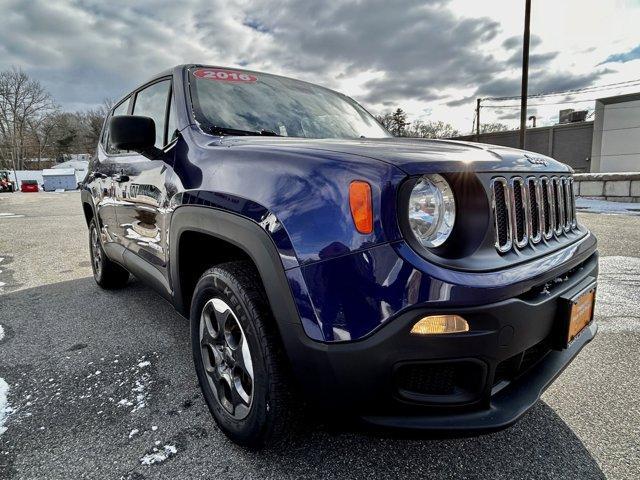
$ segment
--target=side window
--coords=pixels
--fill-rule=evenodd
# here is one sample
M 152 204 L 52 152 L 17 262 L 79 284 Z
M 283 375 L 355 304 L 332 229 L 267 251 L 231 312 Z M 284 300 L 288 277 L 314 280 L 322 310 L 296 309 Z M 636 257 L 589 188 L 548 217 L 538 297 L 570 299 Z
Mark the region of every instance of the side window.
M 129 106 L 130 98 L 129 98 L 124 101 L 114 108 L 111 114 L 108 118 L 106 123 L 105 130 L 108 130 L 109 119 L 113 116 L 123 115 L 127 115 Z M 112 145 L 108 136 L 108 132 L 106 132 L 107 140 L 106 149 L 108 154 L 114 155 L 117 154 L 127 153 L 127 151 L 117 149 Z
M 156 127 L 156 138 L 155 147 L 162 148 L 165 144 L 165 125 L 167 102 L 171 84 L 170 80 L 164 80 L 153 84 L 137 93 L 135 100 L 133 114 L 139 116 L 145 116 L 153 119 Z

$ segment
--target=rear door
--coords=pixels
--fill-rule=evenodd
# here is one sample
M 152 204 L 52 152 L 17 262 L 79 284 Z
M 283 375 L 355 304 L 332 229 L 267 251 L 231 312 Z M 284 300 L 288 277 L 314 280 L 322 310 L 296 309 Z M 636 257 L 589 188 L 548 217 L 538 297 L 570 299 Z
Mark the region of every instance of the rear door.
M 166 231 L 169 199 L 167 193 L 166 179 L 173 171 L 171 162 L 166 162 L 171 156 L 167 156 L 164 160 L 151 160 L 139 154 L 135 153 L 126 158 L 126 164 L 121 164 L 119 175 L 115 177 L 117 194 L 116 211 L 118 235 L 126 248 L 157 267 L 164 275 L 167 262 Z M 153 118 L 156 128 L 156 147 L 163 150 L 167 145 L 167 119 L 170 106 L 171 82 L 170 78 L 164 78 L 144 86 L 135 93 L 133 99 L 132 114 Z

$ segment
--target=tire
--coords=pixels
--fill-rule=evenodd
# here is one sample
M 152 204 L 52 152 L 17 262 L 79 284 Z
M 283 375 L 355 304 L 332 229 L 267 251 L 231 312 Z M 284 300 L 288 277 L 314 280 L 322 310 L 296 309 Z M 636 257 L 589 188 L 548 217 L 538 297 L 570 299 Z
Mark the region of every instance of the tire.
M 190 312 L 192 349 L 197 376 L 203 395 L 211 413 L 219 427 L 230 439 L 241 446 L 256 449 L 281 443 L 292 430 L 293 418 L 295 410 L 288 366 L 273 317 L 264 293 L 259 275 L 251 264 L 244 262 L 229 262 L 207 270 L 200 278 L 195 288 Z
M 119 265 L 108 258 L 105 253 L 100 240 L 100 234 L 94 217 L 91 221 L 89 228 L 89 242 L 91 261 L 94 279 L 99 286 L 105 289 L 115 289 L 123 287 L 127 282 L 129 278 L 129 272 Z

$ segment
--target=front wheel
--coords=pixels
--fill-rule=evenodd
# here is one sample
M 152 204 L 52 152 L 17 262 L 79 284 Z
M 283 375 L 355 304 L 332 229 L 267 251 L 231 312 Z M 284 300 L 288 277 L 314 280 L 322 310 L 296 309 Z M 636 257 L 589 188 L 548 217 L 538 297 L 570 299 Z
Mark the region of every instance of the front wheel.
M 119 288 L 125 285 L 129 278 L 129 272 L 119 265 L 109 259 L 106 255 L 100 241 L 100 234 L 94 218 L 90 224 L 89 228 L 90 250 L 91 262 L 94 279 L 99 286 L 106 289 L 112 289 Z
M 230 262 L 208 270 L 202 275 L 196 286 L 190 311 L 192 350 L 196 371 L 203 395 L 213 417 L 220 428 L 231 440 L 245 447 L 258 448 L 276 443 L 282 440 L 290 430 L 292 417 L 292 385 L 288 382 L 287 365 L 271 312 L 264 294 L 259 276 L 251 264 L 244 262 Z

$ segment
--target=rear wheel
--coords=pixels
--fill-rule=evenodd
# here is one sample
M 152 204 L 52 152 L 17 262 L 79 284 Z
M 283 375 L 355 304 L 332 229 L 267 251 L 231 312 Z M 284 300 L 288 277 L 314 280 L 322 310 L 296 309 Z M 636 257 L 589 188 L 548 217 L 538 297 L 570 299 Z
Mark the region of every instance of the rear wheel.
M 91 262 L 94 278 L 97 284 L 103 288 L 108 289 L 120 288 L 126 284 L 129 278 L 129 272 L 119 265 L 109 259 L 106 255 L 102 247 L 100 240 L 100 234 L 96 224 L 95 219 L 92 219 L 89 228 L 90 248 Z
M 263 291 L 259 276 L 251 264 L 244 262 L 230 262 L 208 270 L 201 277 L 195 288 L 190 315 L 192 348 L 197 376 L 206 402 L 217 424 L 230 439 L 243 446 L 257 448 L 282 441 L 290 426 L 292 410 L 291 385 L 288 381 L 286 361 L 269 307 Z

